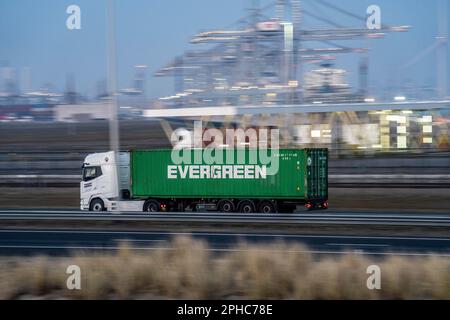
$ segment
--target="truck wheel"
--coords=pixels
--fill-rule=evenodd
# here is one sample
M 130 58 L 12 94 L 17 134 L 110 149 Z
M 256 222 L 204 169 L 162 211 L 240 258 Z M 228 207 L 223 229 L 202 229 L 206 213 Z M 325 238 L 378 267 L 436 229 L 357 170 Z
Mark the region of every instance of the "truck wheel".
M 160 205 L 158 201 L 154 200 L 147 200 L 144 204 L 143 211 L 148 212 L 159 212 L 160 210 Z
M 238 212 L 245 213 L 251 213 L 255 212 L 255 207 L 253 201 L 249 200 L 244 200 L 240 202 L 238 206 Z
M 89 209 L 91 211 L 98 212 L 105 211 L 105 209 L 103 201 L 100 199 L 95 199 L 91 201 Z
M 259 212 L 262 213 L 266 214 L 275 213 L 276 211 L 275 205 L 270 201 L 262 201 L 260 205 L 259 206 Z
M 219 211 L 223 213 L 230 213 L 235 211 L 235 207 L 233 202 L 230 200 L 220 200 L 217 206 L 218 210 Z

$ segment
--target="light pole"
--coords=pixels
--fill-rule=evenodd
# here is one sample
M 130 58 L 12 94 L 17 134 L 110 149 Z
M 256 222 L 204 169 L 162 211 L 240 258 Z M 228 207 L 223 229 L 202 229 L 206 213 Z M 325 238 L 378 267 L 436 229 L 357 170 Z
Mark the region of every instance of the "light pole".
M 109 130 L 110 150 L 115 152 L 115 163 L 117 194 L 120 199 L 119 172 L 119 152 L 120 148 L 119 143 L 119 132 L 118 113 L 117 90 L 117 75 L 116 71 L 117 67 L 116 63 L 116 45 L 115 22 L 115 0 L 108 0 L 107 4 L 107 73 L 108 91 L 110 95 L 108 100 L 109 110 Z M 117 209 L 120 213 L 119 208 Z

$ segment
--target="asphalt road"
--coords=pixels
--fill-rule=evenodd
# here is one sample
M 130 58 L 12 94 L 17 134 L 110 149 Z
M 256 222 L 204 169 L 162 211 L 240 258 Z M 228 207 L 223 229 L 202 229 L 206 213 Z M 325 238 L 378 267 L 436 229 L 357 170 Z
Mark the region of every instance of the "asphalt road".
M 166 248 L 170 240 L 178 236 L 187 235 L 206 241 L 211 251 L 237 250 L 235 245 L 242 241 L 250 243 L 272 243 L 280 241 L 305 245 L 305 250 L 316 253 L 333 254 L 352 252 L 379 255 L 393 254 L 398 255 L 426 255 L 432 253 L 450 256 L 450 237 L 381 236 L 338 235 L 334 234 L 321 235 L 291 234 L 284 232 L 272 233 L 261 231 L 238 233 L 213 231 L 209 232 L 203 231 L 189 233 L 166 231 L 117 231 L 113 230 L 47 229 L 33 230 L 21 228 L 11 229 L 2 228 L 2 221 L 46 221 L 50 220 L 71 221 L 152 221 L 165 222 L 180 221 L 185 223 L 202 221 L 228 223 L 250 223 L 248 222 L 297 224 L 366 225 L 373 224 L 379 226 L 395 225 L 410 226 L 450 226 L 450 214 L 414 213 L 397 213 L 393 212 L 381 213 L 347 213 L 327 211 L 288 215 L 264 215 L 260 214 L 250 215 L 238 214 L 226 215 L 218 213 L 168 213 L 148 214 L 144 213 L 98 214 L 76 211 L 24 210 L 0 210 L 0 255 L 18 255 L 39 254 L 64 255 L 76 250 L 115 250 L 121 242 L 126 241 L 132 244 L 135 250 L 152 250 L 156 248 Z
M 18 255 L 41 254 L 62 255 L 75 251 L 115 250 L 121 242 L 126 241 L 134 246 L 134 250 L 152 250 L 156 248 L 167 248 L 169 241 L 175 237 L 183 235 L 206 241 L 211 251 L 223 251 L 238 250 L 235 245 L 241 242 L 265 244 L 280 241 L 305 245 L 305 250 L 315 253 L 328 254 L 352 253 L 383 255 L 427 255 L 433 253 L 450 256 L 450 238 L 406 237 L 374 237 L 318 235 L 280 234 L 244 233 L 197 232 L 190 233 L 168 232 L 143 232 L 91 230 L 87 231 L 73 230 L 15 230 L 0 230 L 0 255 Z

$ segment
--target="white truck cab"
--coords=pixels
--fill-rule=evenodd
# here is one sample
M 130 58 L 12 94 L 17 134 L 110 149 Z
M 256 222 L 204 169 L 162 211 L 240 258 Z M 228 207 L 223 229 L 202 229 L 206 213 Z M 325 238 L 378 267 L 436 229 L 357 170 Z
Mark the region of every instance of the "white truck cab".
M 130 196 L 130 154 L 126 152 L 114 153 L 116 152 L 110 152 L 89 154 L 85 159 L 83 165 L 82 180 L 80 184 L 80 209 L 92 211 L 142 211 L 144 201 L 131 201 Z

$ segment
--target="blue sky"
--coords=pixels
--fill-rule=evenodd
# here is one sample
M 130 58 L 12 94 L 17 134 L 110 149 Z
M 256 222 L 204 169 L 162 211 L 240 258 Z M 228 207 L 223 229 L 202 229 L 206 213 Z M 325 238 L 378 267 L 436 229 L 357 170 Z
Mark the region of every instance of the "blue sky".
M 32 88 L 37 89 L 46 83 L 52 83 L 58 90 L 64 90 L 67 74 L 72 73 L 76 75 L 77 89 L 88 96 L 96 94 L 96 83 L 106 77 L 106 0 L 0 0 L 0 64 L 5 63 L 17 68 L 30 67 L 32 74 Z M 200 30 L 225 27 L 240 18 L 250 6 L 251 0 L 117 0 L 117 29 L 118 79 L 120 88 L 130 87 L 134 72 L 133 66 L 137 64 L 147 64 L 151 72 L 159 68 L 184 51 L 198 48 L 188 43 L 189 38 Z M 436 71 L 435 54 L 429 55 L 408 70 L 398 71 L 400 66 L 434 43 L 437 32 L 437 0 L 342 0 L 333 2 L 364 17 L 367 5 L 376 4 L 382 8 L 382 23 L 414 26 L 409 33 L 388 34 L 385 39 L 368 42 L 342 43 L 357 46 L 370 46 L 370 85 L 380 87 L 392 83 L 402 83 L 412 78 L 417 85 L 434 84 Z M 173 93 L 173 80 L 149 76 L 147 83 L 148 96 L 155 97 Z M 82 13 L 82 30 L 69 31 L 66 27 L 66 8 L 72 4 L 80 5 Z M 349 70 L 349 81 L 356 85 L 357 77 L 358 55 L 343 55 L 338 57 L 337 65 Z M 345 26 L 363 27 L 363 23 L 329 10 L 327 16 Z M 326 26 L 306 16 L 305 24 L 309 27 Z M 314 0 L 303 0 L 305 6 L 310 12 L 315 9 L 307 3 Z M 262 5 L 271 1 L 259 0 Z

